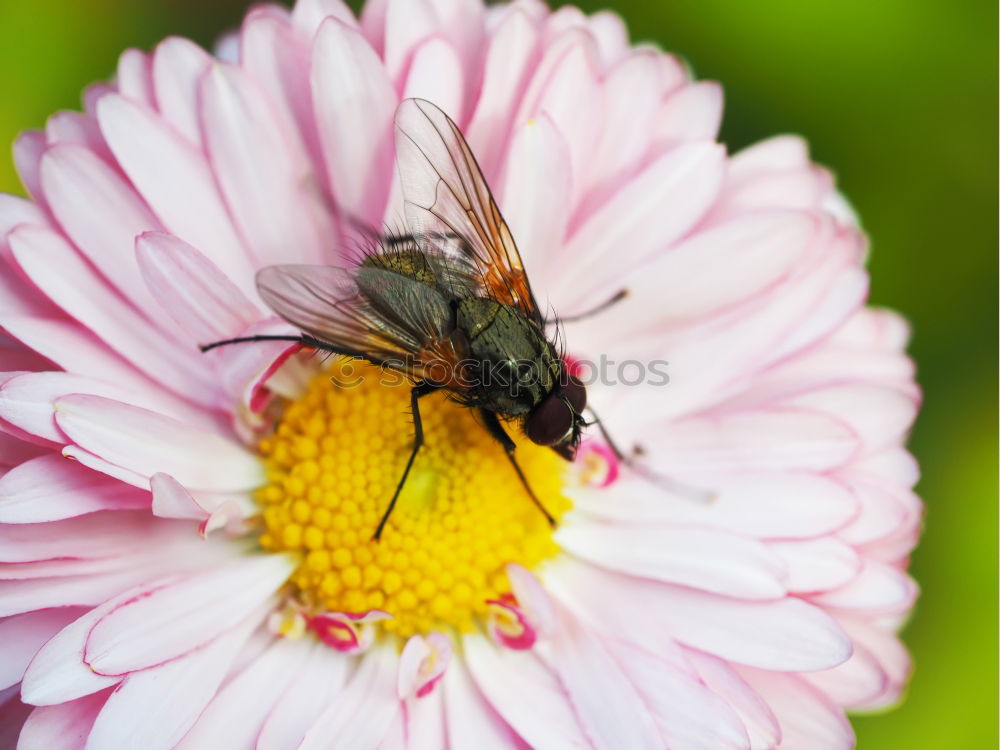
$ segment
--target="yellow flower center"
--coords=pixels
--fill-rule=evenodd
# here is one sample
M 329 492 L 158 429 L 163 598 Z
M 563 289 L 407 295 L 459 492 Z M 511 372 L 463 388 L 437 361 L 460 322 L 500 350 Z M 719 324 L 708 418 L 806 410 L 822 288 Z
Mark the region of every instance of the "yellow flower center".
M 340 360 L 328 371 L 316 377 L 305 394 L 289 405 L 275 433 L 260 443 L 269 481 L 257 493 L 265 528 L 259 542 L 270 551 L 301 551 L 302 561 L 290 580 L 307 613 L 332 612 L 358 614 L 377 608 L 392 616 L 377 625 L 402 637 L 451 627 L 468 632 L 487 611 L 487 603 L 511 591 L 504 567 L 513 562 L 530 569 L 559 552 L 548 523 L 527 494 L 503 450 L 475 419 L 474 412 L 436 392 L 419 400 L 425 440 L 379 542 L 372 537 L 398 483 L 413 445 L 413 425 L 409 415 L 410 383 L 373 367 Z M 562 494 L 564 463 L 552 450 L 529 443 L 512 425 L 509 431 L 518 444 L 517 459 L 538 498 L 557 520 L 569 509 L 569 502 Z

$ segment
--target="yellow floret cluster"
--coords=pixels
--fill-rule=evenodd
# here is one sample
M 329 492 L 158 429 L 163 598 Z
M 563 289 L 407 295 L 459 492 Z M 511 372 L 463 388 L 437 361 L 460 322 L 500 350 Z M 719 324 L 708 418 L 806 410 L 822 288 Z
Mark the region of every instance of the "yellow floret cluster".
M 373 541 L 373 533 L 396 488 L 412 446 L 413 426 L 409 411 L 410 384 L 370 366 L 341 361 L 313 380 L 306 394 L 288 406 L 276 431 L 259 445 L 267 468 L 267 484 L 256 493 L 265 526 L 259 543 L 270 551 L 300 551 L 303 561 L 291 578 L 297 597 L 310 612 L 359 613 L 378 608 L 393 616 L 379 625 L 403 637 L 449 627 L 468 631 L 486 610 L 485 602 L 510 591 L 504 566 L 512 561 L 530 569 L 559 552 L 549 525 L 527 495 L 503 451 L 475 419 L 473 411 L 448 400 L 442 392 L 425 396 L 420 402 L 425 441 L 380 541 Z M 517 458 L 536 495 L 557 519 L 570 507 L 562 493 L 564 462 L 551 451 L 519 438 L 513 425 L 509 431 L 518 442 Z

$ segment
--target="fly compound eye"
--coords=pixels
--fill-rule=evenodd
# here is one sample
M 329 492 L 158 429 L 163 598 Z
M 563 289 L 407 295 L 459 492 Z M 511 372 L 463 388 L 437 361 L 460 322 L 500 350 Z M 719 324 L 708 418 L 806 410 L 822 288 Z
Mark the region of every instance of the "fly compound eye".
M 529 439 L 538 445 L 551 446 L 563 441 L 571 431 L 574 423 L 574 415 L 558 393 L 553 393 L 541 402 L 529 415 L 525 425 L 525 432 Z
M 586 388 L 582 381 L 575 376 L 570 375 L 566 384 L 562 386 L 561 390 L 563 394 L 572 406 L 576 414 L 581 414 L 586 407 L 587 399 Z

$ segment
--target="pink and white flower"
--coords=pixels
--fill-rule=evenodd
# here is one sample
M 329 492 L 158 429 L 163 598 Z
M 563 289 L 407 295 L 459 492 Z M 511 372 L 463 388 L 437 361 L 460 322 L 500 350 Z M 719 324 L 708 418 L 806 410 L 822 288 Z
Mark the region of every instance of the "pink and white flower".
M 865 239 L 827 171 L 812 164 L 800 138 L 780 136 L 731 156 L 716 141 L 723 103 L 718 85 L 693 81 L 680 61 L 653 48 L 631 46 L 620 18 L 522 0 L 488 8 L 475 0 L 369 0 L 360 21 L 338 0 L 299 0 L 293 11 L 258 6 L 217 58 L 181 38 L 122 54 L 115 81 L 87 89 L 84 113 L 61 112 L 16 143 L 17 165 L 31 200 L 0 195 L 0 370 L 0 694 L 3 732 L 20 748 L 563 748 L 847 748 L 854 742 L 844 711 L 878 709 L 897 701 L 910 668 L 896 633 L 917 593 L 905 570 L 920 524 L 916 465 L 902 446 L 921 399 L 904 349 L 909 331 L 898 315 L 866 307 Z M 276 344 L 198 352 L 197 343 L 287 328 L 258 301 L 254 271 L 273 263 L 339 263 L 350 216 L 373 226 L 400 221 L 392 122 L 398 102 L 414 95 L 434 101 L 461 125 L 514 233 L 538 296 L 566 315 L 585 310 L 624 286 L 629 296 L 597 317 L 565 326 L 571 356 L 592 361 L 669 360 L 669 387 L 592 385 L 589 397 L 613 434 L 640 445 L 655 471 L 716 494 L 709 504 L 671 495 L 616 461 L 599 436 L 588 443 L 562 489 L 572 505 L 554 536 L 560 553 L 530 570 L 503 559 L 510 590 L 493 597 L 477 628 L 392 636 L 381 612 L 309 612 L 290 581 L 301 560 L 262 550 L 256 490 L 269 480 L 257 443 L 306 390 L 317 364 Z

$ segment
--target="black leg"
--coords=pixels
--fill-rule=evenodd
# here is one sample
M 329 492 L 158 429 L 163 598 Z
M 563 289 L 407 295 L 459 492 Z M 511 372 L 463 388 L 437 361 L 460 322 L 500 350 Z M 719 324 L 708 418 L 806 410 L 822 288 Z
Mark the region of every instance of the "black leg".
M 241 337 L 218 341 L 208 344 L 198 346 L 202 352 L 207 352 L 218 347 L 232 344 L 271 341 L 279 341 L 296 342 L 306 346 L 312 345 L 308 337 L 303 336 L 277 335 L 259 335 L 255 336 Z
M 506 432 L 494 413 L 480 408 L 479 413 L 487 430 L 495 440 L 500 443 L 517 474 L 522 484 L 533 502 L 546 518 L 551 527 L 555 527 L 555 520 L 542 504 L 533 491 L 515 458 L 516 445 Z
M 418 402 L 421 397 L 437 390 L 438 386 L 432 384 L 422 380 L 411 389 L 411 407 L 414 421 L 415 433 L 412 451 L 394 494 L 388 506 L 383 515 L 373 536 L 373 540 L 378 541 L 398 499 L 419 450 L 423 444 L 424 440 L 421 417 L 420 416 Z
M 563 323 L 580 321 L 601 313 L 623 299 L 628 295 L 628 290 L 624 288 L 616 293 L 611 297 L 593 308 L 585 312 L 570 316 L 558 317 L 556 322 Z

